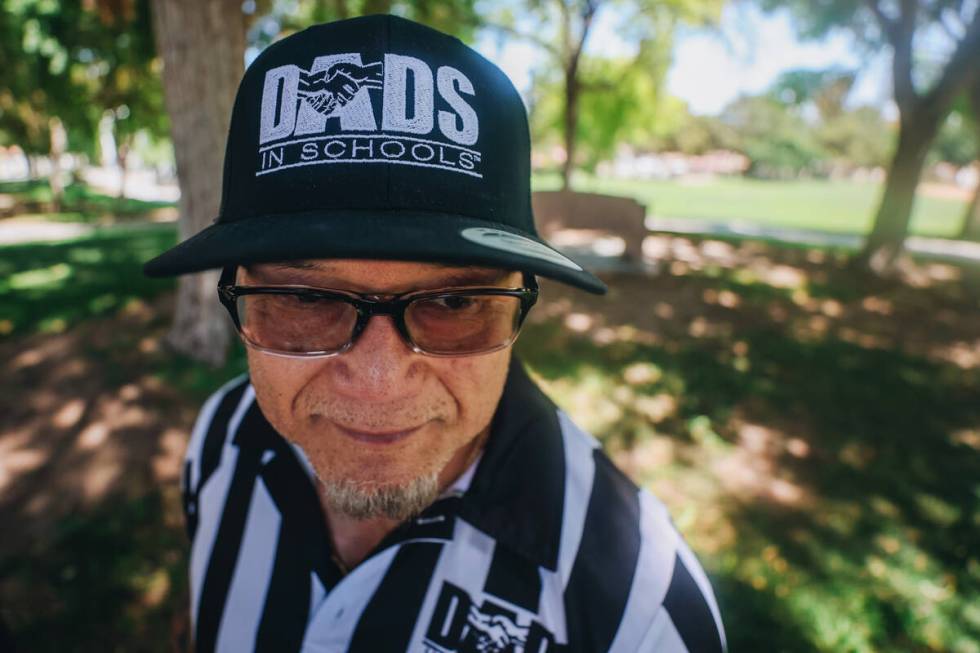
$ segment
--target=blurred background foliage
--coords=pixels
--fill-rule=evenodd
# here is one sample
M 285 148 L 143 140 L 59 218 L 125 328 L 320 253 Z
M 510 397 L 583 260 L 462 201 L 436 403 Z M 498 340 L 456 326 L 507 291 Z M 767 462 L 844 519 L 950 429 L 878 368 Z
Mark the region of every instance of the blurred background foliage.
M 592 262 L 611 289 L 600 299 L 547 282 L 516 351 L 556 401 L 596 435 L 622 468 L 661 497 L 701 558 L 717 590 L 732 651 L 980 651 L 980 204 L 977 199 L 980 107 L 980 12 L 975 2 L 799 0 L 214 0 L 0 0 L 0 455 L 0 626 L 0 650 L 154 651 L 187 649 L 186 547 L 177 491 L 180 457 L 201 400 L 246 365 L 238 342 L 226 351 L 199 337 L 197 350 L 174 333 L 193 328 L 193 301 L 213 302 L 213 282 L 195 289 L 141 276 L 141 264 L 213 217 L 213 208 L 192 216 L 182 199 L 194 180 L 216 201 L 221 171 L 183 161 L 174 145 L 199 136 L 219 98 L 200 97 L 200 114 L 175 114 L 174 95 L 189 78 L 164 74 L 180 47 L 208 57 L 207 32 L 198 45 L 160 20 L 161 9 L 210 12 L 213 29 L 242 29 L 241 51 L 220 50 L 243 67 L 272 42 L 314 23 L 379 12 L 400 14 L 455 34 L 528 79 L 519 86 L 530 113 L 535 188 L 632 197 L 646 207 L 643 260 L 627 262 L 602 252 L 601 237 L 575 253 Z M 857 91 L 866 69 L 850 60 L 822 66 L 789 66 L 709 112 L 671 92 L 670 78 L 683 44 L 707 33 L 739 53 L 738 39 L 752 39 L 739 13 L 786 18 L 798 44 L 844 42 L 861 62 L 879 62 L 887 96 L 873 103 Z M 756 62 L 789 55 L 759 42 Z M 174 318 L 190 305 L 190 324 Z M 709 86 L 713 71 L 694 68 Z M 208 93 L 232 92 L 217 82 Z

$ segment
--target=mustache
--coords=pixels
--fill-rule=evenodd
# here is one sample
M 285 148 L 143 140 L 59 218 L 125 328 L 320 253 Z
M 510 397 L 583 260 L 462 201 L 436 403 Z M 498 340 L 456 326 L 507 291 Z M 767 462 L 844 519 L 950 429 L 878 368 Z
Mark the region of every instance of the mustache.
M 421 399 L 417 398 L 400 399 L 388 402 L 359 403 L 331 394 L 324 395 L 311 392 L 304 392 L 297 397 L 295 408 L 299 415 L 317 416 L 325 418 L 342 426 L 356 430 L 387 431 L 409 428 L 433 421 L 448 421 L 454 419 L 458 411 L 457 403 L 447 396 L 441 396 Z

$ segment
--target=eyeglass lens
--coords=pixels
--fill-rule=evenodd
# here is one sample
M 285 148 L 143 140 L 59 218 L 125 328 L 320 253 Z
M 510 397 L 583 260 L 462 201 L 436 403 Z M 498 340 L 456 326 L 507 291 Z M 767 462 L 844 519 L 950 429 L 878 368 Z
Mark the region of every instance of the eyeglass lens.
M 351 337 L 357 318 L 357 311 L 353 306 L 343 301 L 286 294 L 260 294 L 239 296 L 237 302 L 242 334 L 249 341 L 261 347 L 286 353 L 331 352 L 342 348 Z
M 352 337 L 357 321 L 357 310 L 352 304 L 336 298 L 266 293 L 242 295 L 236 299 L 242 335 L 254 345 L 278 352 L 301 354 L 335 352 L 345 347 Z M 516 335 L 521 305 L 520 298 L 511 296 L 462 294 L 418 299 L 409 304 L 405 312 L 405 325 L 412 340 L 419 349 L 429 353 L 447 355 L 483 352 L 504 346 Z
M 407 308 L 405 318 L 408 331 L 418 347 L 430 353 L 443 354 L 474 352 L 494 348 L 507 343 L 516 332 L 521 303 L 519 298 L 511 296 L 479 295 L 474 296 L 457 295 L 413 301 Z

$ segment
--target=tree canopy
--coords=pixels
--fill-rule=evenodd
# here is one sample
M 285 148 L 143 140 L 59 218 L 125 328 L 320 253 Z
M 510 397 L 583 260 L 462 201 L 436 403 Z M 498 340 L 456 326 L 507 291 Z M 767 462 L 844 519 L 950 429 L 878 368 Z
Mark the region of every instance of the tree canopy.
M 548 86 L 542 93 L 553 96 L 551 100 L 541 99 L 542 109 L 551 112 L 534 122 L 542 131 L 535 136 L 547 137 L 549 132 L 560 134 L 565 155 L 562 171 L 563 187 L 569 187 L 572 168 L 581 163 L 593 164 L 598 156 L 608 154 L 615 141 L 630 133 L 654 131 L 660 94 L 670 62 L 674 31 L 679 24 L 704 25 L 718 20 L 724 0 L 632 0 L 621 2 L 606 0 L 500 0 L 487 18 L 488 25 L 505 36 L 524 40 L 535 45 L 546 55 L 535 75 Z M 630 58 L 602 59 L 588 54 L 587 45 L 601 14 L 615 10 L 616 33 L 632 50 Z M 580 158 L 577 154 L 584 137 L 585 146 Z
M 887 271 L 897 260 L 908 232 L 917 187 L 928 150 L 956 97 L 972 85 L 980 73 L 976 63 L 980 55 L 980 5 L 959 0 L 868 0 L 860 3 L 849 0 L 757 0 L 766 10 L 789 9 L 795 18 L 798 31 L 802 37 L 819 38 L 836 29 L 849 30 L 861 44 L 871 50 L 887 47 L 891 54 L 893 96 L 901 117 L 899 134 L 875 220 L 859 262 L 877 272 Z
M 70 149 L 92 155 L 96 153 L 98 124 L 106 111 L 112 112 L 117 139 L 144 130 L 158 137 L 165 135 L 167 126 L 159 74 L 159 62 L 155 54 L 147 0 L 135 0 L 113 3 L 114 12 L 96 3 L 79 0 L 3 0 L 3 10 L 0 14 L 0 116 L 0 129 L 30 153 L 46 153 L 50 145 L 49 123 L 52 118 L 59 118 L 67 130 Z

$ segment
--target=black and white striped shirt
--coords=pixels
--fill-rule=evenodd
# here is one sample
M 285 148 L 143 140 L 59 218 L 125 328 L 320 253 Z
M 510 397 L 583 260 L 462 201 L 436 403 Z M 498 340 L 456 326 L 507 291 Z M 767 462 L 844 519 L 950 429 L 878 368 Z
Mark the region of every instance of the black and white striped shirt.
M 246 375 L 228 383 L 206 401 L 190 439 L 183 477 L 184 503 L 192 546 L 190 562 L 191 612 L 197 653 L 257 651 L 320 653 L 452 652 L 565 653 L 623 652 L 710 653 L 724 650 L 724 634 L 718 609 L 705 573 L 672 524 L 663 505 L 645 490 L 640 490 L 611 464 L 593 437 L 580 430 L 532 383 L 515 357 L 481 457 L 434 505 L 390 534 L 361 564 L 344 576 L 332 560 L 326 526 L 310 468 L 301 451 L 282 438 L 263 417 Z

